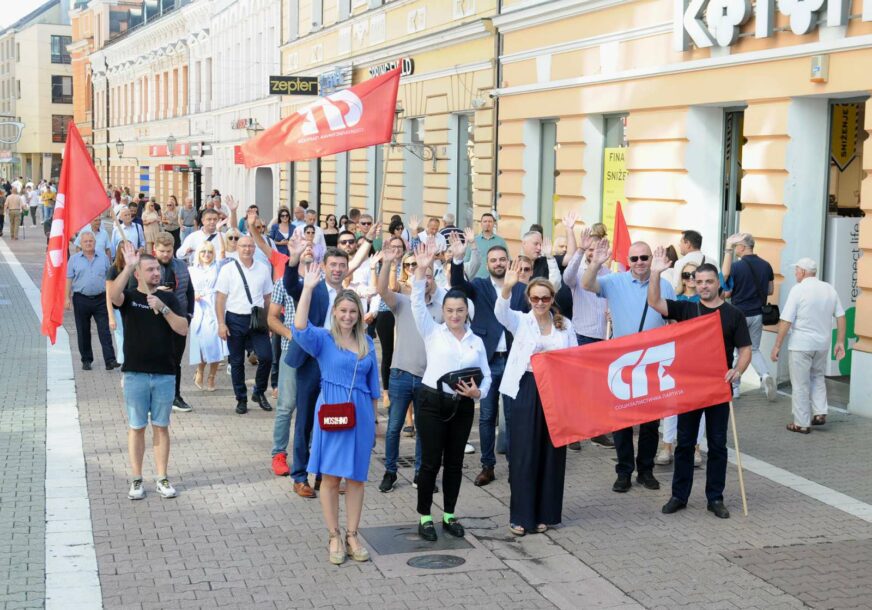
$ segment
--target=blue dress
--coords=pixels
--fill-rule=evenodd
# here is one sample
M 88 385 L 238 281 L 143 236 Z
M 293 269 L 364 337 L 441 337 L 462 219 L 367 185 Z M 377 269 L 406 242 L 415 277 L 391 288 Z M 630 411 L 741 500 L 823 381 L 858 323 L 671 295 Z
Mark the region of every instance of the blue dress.
M 306 352 L 317 360 L 321 373 L 321 389 L 315 408 L 316 419 L 313 429 L 310 456 L 307 468 L 309 472 L 330 475 L 356 481 L 367 481 L 369 464 L 375 438 L 375 420 L 372 402 L 380 396 L 379 369 L 372 339 L 366 336 L 370 352 L 358 361 L 355 353 L 341 348 L 334 341 L 328 330 L 309 324 L 305 330 L 292 329 L 293 339 Z M 317 422 L 317 414 L 322 404 L 348 402 L 350 385 L 354 376 L 354 384 L 351 394 L 351 401 L 355 404 L 356 426 L 350 430 L 323 432 Z M 354 374 L 356 361 L 357 368 L 356 378 Z

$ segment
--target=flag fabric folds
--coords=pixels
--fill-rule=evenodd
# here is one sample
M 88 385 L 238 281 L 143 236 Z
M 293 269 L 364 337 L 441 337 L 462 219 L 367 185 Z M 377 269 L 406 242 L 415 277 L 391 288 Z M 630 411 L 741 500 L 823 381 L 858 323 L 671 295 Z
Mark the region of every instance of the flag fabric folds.
M 724 344 L 719 312 L 687 321 L 611 340 L 568 349 L 545 352 L 533 356 L 532 365 L 553 445 L 559 446 L 672 415 L 731 401 L 731 388 L 725 381 Z
M 615 219 L 613 230 L 613 238 L 612 245 L 613 259 L 622 265 L 624 269 L 629 269 L 629 250 L 632 242 L 631 241 L 627 225 L 622 211 L 622 207 L 620 201 L 616 202 Z
M 268 164 L 290 162 L 320 157 L 359 148 L 386 143 L 392 139 L 396 102 L 402 62 L 398 62 L 398 67 L 382 75 L 316 100 L 292 114 L 241 146 L 241 153 L 245 166 L 249 168 Z
M 64 150 L 63 160 L 44 267 L 41 288 L 42 316 L 42 332 L 54 344 L 56 340 L 56 329 L 63 324 L 63 320 L 66 286 L 66 273 L 70 239 L 74 233 L 108 208 L 107 194 L 75 124 L 71 120 L 68 130 L 68 135 Z

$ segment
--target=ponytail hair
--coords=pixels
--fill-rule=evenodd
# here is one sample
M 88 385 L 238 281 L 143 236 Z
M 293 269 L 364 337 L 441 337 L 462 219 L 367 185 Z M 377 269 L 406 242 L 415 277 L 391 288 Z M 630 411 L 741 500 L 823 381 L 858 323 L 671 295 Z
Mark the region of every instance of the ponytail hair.
M 561 314 L 556 304 L 556 292 L 551 282 L 543 278 L 533 278 L 527 285 L 525 291 L 525 295 L 528 301 L 530 300 L 530 293 L 533 288 L 540 287 L 547 288 L 551 295 L 552 299 L 552 303 L 550 309 L 553 319 L 553 323 L 556 328 L 561 331 L 566 330 L 567 326 L 566 318 Z

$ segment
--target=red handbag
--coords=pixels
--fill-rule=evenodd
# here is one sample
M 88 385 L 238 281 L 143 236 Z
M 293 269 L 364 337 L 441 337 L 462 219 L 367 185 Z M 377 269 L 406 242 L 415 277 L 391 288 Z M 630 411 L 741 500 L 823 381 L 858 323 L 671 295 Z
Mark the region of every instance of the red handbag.
M 351 385 L 347 402 L 339 403 L 326 403 L 321 406 L 318 412 L 318 420 L 321 430 L 329 432 L 353 429 L 356 424 L 356 412 L 355 405 L 351 400 L 357 370 L 359 363 L 358 357 L 355 367 Z

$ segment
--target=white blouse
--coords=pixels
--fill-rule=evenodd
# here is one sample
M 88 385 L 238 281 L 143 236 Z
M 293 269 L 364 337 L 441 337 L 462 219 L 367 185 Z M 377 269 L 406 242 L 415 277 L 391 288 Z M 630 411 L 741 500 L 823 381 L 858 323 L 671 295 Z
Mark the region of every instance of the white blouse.
M 531 358 L 536 353 L 578 346 L 577 337 L 568 319 L 565 323 L 566 328 L 561 330 L 552 325 L 551 335 L 542 335 L 533 312 L 523 313 L 511 309 L 509 299 L 504 299 L 499 292 L 495 307 L 495 317 L 513 336 L 513 340 L 500 387 L 500 392 L 512 398 L 516 398 L 523 374 L 531 369 Z
M 463 338 L 459 341 L 445 323 L 440 324 L 434 321 L 426 306 L 424 296 L 426 281 L 417 279 L 412 282 L 411 307 L 416 326 L 424 341 L 427 363 L 422 382 L 426 386 L 432 389 L 437 389 L 438 380 L 447 373 L 469 367 L 479 367 L 484 375 L 479 387 L 482 397 L 486 396 L 490 388 L 492 381 L 485 348 L 482 340 L 467 327 Z M 442 390 L 447 393 L 454 394 L 454 390 L 443 383 Z

